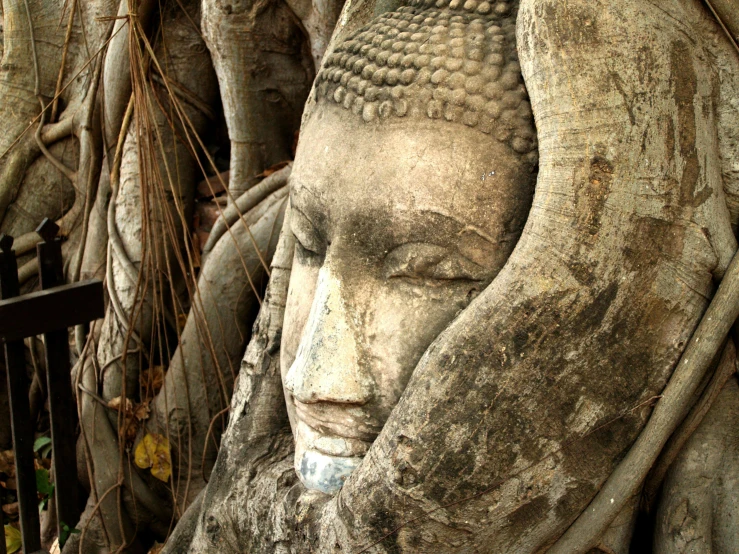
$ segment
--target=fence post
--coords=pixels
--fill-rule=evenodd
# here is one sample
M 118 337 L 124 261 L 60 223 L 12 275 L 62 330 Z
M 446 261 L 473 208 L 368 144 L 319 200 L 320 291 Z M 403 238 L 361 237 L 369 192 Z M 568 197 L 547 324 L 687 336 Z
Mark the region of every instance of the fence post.
M 78 499 L 76 447 L 75 435 L 77 418 L 71 383 L 69 342 L 68 329 L 48 331 L 44 335 L 46 362 L 46 369 L 52 445 L 52 460 L 54 472 L 54 491 L 56 503 L 58 536 L 62 537 L 62 524 L 67 525 L 69 529 L 73 529 L 79 521 L 80 515 Z M 37 244 L 37 251 L 41 289 L 45 290 L 64 284 L 62 249 L 61 239 L 56 236 L 60 228 L 52 221 L 46 218 L 36 230 L 44 241 Z
M 34 424 L 30 420 L 30 408 L 28 398 L 29 386 L 26 371 L 24 340 L 5 341 L 5 351 L 16 473 L 16 478 L 23 547 L 23 554 L 31 554 L 41 550 L 39 513 L 38 509 L 33 447 L 34 437 Z M 13 238 L 3 234 L 0 238 L 0 298 L 5 299 L 19 296 L 19 287 L 15 253 L 12 249 Z

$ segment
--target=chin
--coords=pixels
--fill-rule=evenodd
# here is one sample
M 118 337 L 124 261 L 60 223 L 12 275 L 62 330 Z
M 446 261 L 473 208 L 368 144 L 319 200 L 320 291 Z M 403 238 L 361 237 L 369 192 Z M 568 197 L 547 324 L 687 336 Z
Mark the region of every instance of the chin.
M 339 491 L 350 474 L 361 464 L 363 457 L 347 457 L 327 455 L 311 449 L 303 449 L 298 446 L 295 456 L 295 469 L 301 481 L 306 488 L 319 491 L 328 494 L 334 494 Z

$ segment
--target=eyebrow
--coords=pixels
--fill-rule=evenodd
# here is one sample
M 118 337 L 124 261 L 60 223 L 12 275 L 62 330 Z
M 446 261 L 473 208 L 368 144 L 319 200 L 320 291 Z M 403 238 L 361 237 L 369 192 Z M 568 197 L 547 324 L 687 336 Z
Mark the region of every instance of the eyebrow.
M 437 207 L 420 205 L 409 208 L 395 208 L 402 212 L 406 212 L 412 221 L 417 216 L 429 215 L 443 218 L 458 227 L 455 237 L 460 237 L 467 232 L 473 233 L 493 246 L 507 241 L 492 237 L 488 232 L 464 219 Z M 311 213 L 317 211 L 325 217 L 329 217 L 326 208 L 325 196 L 318 193 L 296 179 L 292 184 L 291 195 L 295 194 L 294 199 L 307 204 Z M 292 201 L 291 206 L 305 218 L 313 227 L 314 232 L 321 234 L 321 224 L 326 222 L 317 222 Z
M 460 235 L 467 231 L 471 231 L 490 243 L 494 245 L 499 243 L 500 241 L 495 239 L 482 229 L 452 214 L 446 212 L 437 208 L 421 207 L 417 211 L 424 213 L 431 213 L 451 220 L 458 224 L 462 229 L 456 234 Z

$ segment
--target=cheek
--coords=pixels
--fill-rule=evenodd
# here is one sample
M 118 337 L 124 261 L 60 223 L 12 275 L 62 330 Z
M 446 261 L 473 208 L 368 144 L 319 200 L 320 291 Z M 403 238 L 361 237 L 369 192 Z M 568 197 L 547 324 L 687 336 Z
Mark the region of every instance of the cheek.
M 367 311 L 363 340 L 365 361 L 378 387 L 380 405 L 386 417 L 402 395 L 416 365 L 427 348 L 433 341 L 451 322 L 459 311 L 466 307 L 473 295 L 469 292 L 480 287 L 473 284 L 451 284 L 440 287 L 417 286 L 403 282 L 386 282 L 375 290 L 371 302 L 372 308 Z
M 293 262 L 284 319 L 281 343 L 281 373 L 283 378 L 294 361 L 301 338 L 308 318 L 315 293 L 315 289 L 318 275 L 319 267 L 306 265 L 299 262 L 296 256 Z

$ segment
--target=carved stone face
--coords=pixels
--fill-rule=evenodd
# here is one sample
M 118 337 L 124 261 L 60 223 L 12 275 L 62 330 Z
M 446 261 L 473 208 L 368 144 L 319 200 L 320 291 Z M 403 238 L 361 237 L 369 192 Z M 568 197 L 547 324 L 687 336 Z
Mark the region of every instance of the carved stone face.
M 398 401 L 419 359 L 434 339 L 502 269 L 521 232 L 532 199 L 534 177 L 530 164 L 505 144 L 470 127 L 421 116 L 367 122 L 336 105 L 320 102 L 304 127 L 291 178 L 291 226 L 297 241 L 283 331 L 281 365 L 289 416 L 296 441 L 295 469 L 308 488 L 334 493 L 362 459 Z

